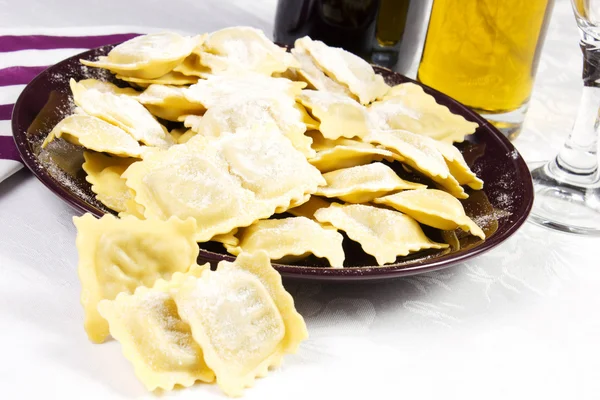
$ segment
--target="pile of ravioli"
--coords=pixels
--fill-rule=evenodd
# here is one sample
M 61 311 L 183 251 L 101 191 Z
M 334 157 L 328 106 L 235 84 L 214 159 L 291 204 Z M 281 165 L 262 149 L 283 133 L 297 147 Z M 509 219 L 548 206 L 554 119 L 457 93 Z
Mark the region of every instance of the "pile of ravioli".
M 381 265 L 395 262 L 398 257 L 429 249 L 445 249 L 449 244 L 434 241 L 423 232 L 423 225 L 446 231 L 459 229 L 485 240 L 485 233 L 467 216 L 459 199 L 468 198 L 466 186 L 479 191 L 484 184 L 471 170 L 454 144 L 475 131 L 478 125 L 454 114 L 412 82 L 389 87 L 367 62 L 350 53 L 304 36 L 289 52 L 271 42 L 261 31 L 247 27 L 235 27 L 193 37 L 168 32 L 135 37 L 95 60 L 80 60 L 85 66 L 109 70 L 119 84 L 92 79 L 70 80 L 74 110 L 54 127 L 41 146 L 49 151 L 62 140 L 85 148 L 83 169 L 98 201 L 119 215 L 96 219 L 89 214 L 77 220 L 79 264 L 86 329 L 92 342 L 103 342 L 109 334 L 120 341 L 139 378 L 150 390 L 215 380 L 228 395 L 237 396 L 258 377 L 280 362 L 284 353 L 293 352 L 306 336 L 306 327 L 270 262 L 292 263 L 312 255 L 326 260 L 333 269 L 353 264 L 344 254 L 344 241 L 356 242 Z M 199 242 L 219 242 L 238 260 L 220 263 L 215 271 L 196 265 Z M 401 169 L 423 178 L 414 182 L 397 175 Z
M 119 219 L 109 214 L 97 219 L 90 214 L 73 219 L 78 231 L 76 242 L 79 254 L 78 271 L 82 286 L 81 301 L 85 314 L 84 326 L 91 342 L 102 343 L 110 336 L 120 342 L 125 357 L 132 363 L 136 375 L 148 390 L 171 390 L 177 385 L 188 387 L 199 381 L 207 383 L 216 382 L 228 396 L 241 396 L 245 387 L 252 386 L 255 378 L 265 376 L 269 369 L 280 364 L 285 353 L 295 353 L 301 341 L 308 337 L 303 317 L 295 311 L 293 299 L 282 286 L 281 277 L 272 267 L 266 252 L 241 253 L 234 262 L 221 261 L 213 272 L 208 264 L 195 264 L 200 250 L 194 238 L 197 227 L 194 218 L 184 220 L 174 217 L 164 220 L 152 218 L 144 219 L 128 216 Z
M 306 37 L 297 40 L 290 53 L 271 42 L 261 31 L 247 27 L 234 27 L 190 38 L 169 32 L 137 37 L 113 48 L 107 56 L 80 61 L 87 66 L 108 69 L 126 86 L 90 79 L 70 82 L 75 112 L 60 122 L 43 143 L 44 148 L 57 138 L 85 147 L 83 168 L 97 200 L 121 215 L 165 220 L 171 217 L 196 219 L 197 229 L 193 236 L 197 242 L 218 241 L 232 254 L 265 250 L 273 261 L 288 264 L 313 254 L 338 269 L 347 264 L 342 244 L 345 239 L 356 242 L 381 265 L 394 262 L 399 256 L 428 249 L 442 249 L 449 245 L 428 239 L 420 224 L 443 230 L 461 229 L 484 239 L 484 232 L 467 216 L 459 200 L 468 197 L 463 186 L 481 190 L 483 183 L 469 168 L 459 150 L 451 144 L 474 132 L 478 125 L 452 113 L 415 84 L 405 83 L 390 88 L 368 63 L 352 54 Z M 407 181 L 396 174 L 389 163 L 395 163 L 430 180 L 430 185 Z

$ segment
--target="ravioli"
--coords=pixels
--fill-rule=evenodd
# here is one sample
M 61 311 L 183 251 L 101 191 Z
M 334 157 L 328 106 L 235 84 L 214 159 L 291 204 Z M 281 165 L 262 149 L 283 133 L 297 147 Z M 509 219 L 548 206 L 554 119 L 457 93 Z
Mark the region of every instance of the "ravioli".
M 304 155 L 294 148 L 291 142 L 281 136 L 279 131 L 259 130 L 257 131 L 240 131 L 233 135 L 224 135 L 214 143 L 222 157 L 227 161 L 230 173 L 240 178 L 243 187 L 252 191 L 260 202 L 268 204 L 270 209 L 274 208 L 274 212 L 282 212 L 293 206 L 301 204 L 307 200 L 306 195 L 316 192 L 318 186 L 326 182 L 316 168 L 309 164 Z M 261 218 L 269 217 L 272 213 Z
M 82 167 L 86 174 L 86 180 L 92 185 L 91 188 L 96 195 L 96 199 L 109 208 L 117 212 L 135 216 L 139 218 L 143 218 L 143 207 L 135 203 L 133 191 L 126 186 L 125 181 L 121 176 L 126 169 L 133 163 L 140 160 L 133 158 L 127 158 L 111 157 L 97 152 L 84 151 L 84 162 Z
M 42 148 L 44 148 L 57 137 L 76 145 L 80 145 L 88 149 L 100 152 L 104 152 L 123 157 L 134 157 L 139 158 L 144 152 L 144 148 L 126 132 L 120 128 L 93 116 L 82 114 L 76 114 L 67 117 L 58 123 L 48 135 L 42 144 Z
M 190 386 L 199 380 L 205 382 L 213 382 L 215 378 L 214 373 L 205 363 L 202 350 L 193 338 L 189 325 L 181 320 L 170 291 L 177 288 L 188 276 L 200 277 L 204 271 L 209 270 L 209 264 L 201 266 L 192 266 L 186 274 L 175 273 L 170 281 L 158 280 L 153 288 L 139 287 L 134 294 L 120 293 L 115 300 L 102 300 L 98 306 L 98 311 L 108 322 L 111 335 L 121 344 L 124 355 L 132 363 L 136 375 L 149 391 L 157 389 L 172 390 L 175 385 Z
M 427 136 L 449 143 L 464 141 L 465 136 L 474 133 L 479 124 L 465 120 L 463 116 L 451 113 L 448 108 L 437 103 L 433 96 L 426 94 L 420 86 L 412 83 L 404 83 L 393 87 L 386 94 L 383 101 L 372 104 L 369 109 L 369 113 L 378 129 L 401 129 Z
M 330 201 L 314 195 L 311 195 L 309 199 L 304 203 L 298 206 L 291 208 L 285 211 L 294 216 L 299 217 L 304 217 L 315 220 L 314 215 L 317 210 L 321 208 L 327 208 L 331 203 Z
M 199 279 L 188 278 L 173 295 L 181 318 L 190 325 L 194 339 L 202 348 L 207 365 L 215 372 L 217 383 L 228 396 L 240 396 L 244 388 L 252 385 L 256 377 L 266 376 L 269 368 L 280 364 L 284 353 L 295 353 L 300 342 L 307 337 L 306 324 L 294 308 L 293 299 L 283 288 L 279 274 L 271 267 L 268 256 L 263 251 L 253 255 L 241 254 L 234 263 L 223 261 L 219 263 L 216 271 L 204 273 Z
M 211 69 L 201 64 L 200 59 L 200 54 L 202 51 L 202 46 L 208 37 L 209 35 L 206 33 L 201 35 L 196 36 L 195 39 L 196 46 L 188 56 L 178 65 L 174 67 L 172 72 L 176 72 L 188 76 L 205 78 L 211 75 Z
M 293 217 L 289 218 L 257 221 L 249 227 L 243 229 L 238 234 L 240 241 L 237 246 L 225 246 L 231 254 L 237 255 L 242 252 L 254 253 L 260 250 L 266 251 L 270 259 L 285 263 L 290 263 L 304 258 L 311 254 L 321 258 L 326 258 L 333 268 L 342 268 L 345 256 L 342 246 L 343 237 L 335 229 L 325 228 L 313 220 L 303 217 Z
M 164 221 L 154 219 L 142 220 L 130 216 L 120 219 L 108 214 L 98 220 L 89 213 L 83 216 L 73 218 L 77 231 L 76 243 L 79 256 L 78 271 L 82 286 L 81 299 L 85 314 L 84 326 L 90 340 L 96 343 L 102 343 L 109 334 L 107 321 L 98 313 L 97 306 L 102 299 L 113 300 L 120 292 L 131 293 L 139 286 L 152 286 L 158 278 L 168 279 L 174 272 L 184 272 L 194 265 L 200 250 L 193 238 L 196 230 L 195 220 L 189 219 L 184 221 L 174 218 Z
M 200 61 L 203 65 L 209 67 L 213 74 L 237 74 L 247 72 L 257 73 L 269 76 L 276 72 L 285 72 L 289 67 L 297 65 L 296 59 L 282 48 L 276 45 L 267 38 L 262 31 L 249 27 L 232 27 L 219 30 L 210 34 L 201 46 Z
M 342 137 L 350 138 L 355 137 L 362 137 L 369 133 L 369 128 L 368 115 L 365 108 L 357 102 L 346 96 L 333 93 L 305 89 L 297 98 L 304 106 L 310 110 L 312 114 L 320 123 L 318 129 L 325 138 L 330 139 L 336 139 Z
M 342 205 L 334 203 L 327 208 L 316 210 L 315 217 L 321 223 L 329 223 L 339 230 L 345 231 L 349 238 L 359 243 L 364 251 L 374 257 L 379 265 L 394 262 L 398 256 L 405 256 L 412 252 L 428 249 L 440 249 L 448 247 L 448 245 L 434 242 L 427 238 L 418 224 L 413 218 L 396 211 L 360 204 Z
M 352 93 L 358 97 L 360 103 L 367 104 L 382 96 L 389 90 L 389 86 L 385 83 L 382 76 L 376 74 L 369 63 L 357 56 L 340 48 L 330 47 L 318 40 L 312 40 L 307 36 L 296 40 L 295 44 L 295 48 L 302 49 L 310 55 L 318 66 L 331 78 L 343 85 L 347 86 Z
M 395 191 L 412 189 L 425 188 L 425 185 L 409 182 L 402 179 L 389 167 L 379 162 L 336 170 L 323 174 L 323 176 L 328 184 L 319 188 L 314 194 L 330 198 L 335 197 L 349 203 L 366 203 L 384 195 Z
M 387 205 L 410 216 L 422 224 L 434 227 L 443 230 L 453 230 L 459 228 L 485 240 L 485 234 L 465 213 L 465 211 L 460 201 L 449 194 L 443 191 L 432 189 L 420 189 L 418 190 L 410 190 L 373 200 L 374 202 Z
M 154 116 L 171 121 L 177 121 L 182 115 L 197 114 L 203 114 L 206 110 L 202 105 L 190 102 L 184 95 L 182 87 L 152 84 L 141 93 L 138 97 L 138 101 L 146 107 Z
M 460 151 L 456 147 L 449 143 L 439 141 L 435 141 L 435 145 L 444 158 L 451 174 L 461 185 L 467 185 L 473 189 L 478 190 L 483 189 L 483 181 L 477 177 L 475 173 L 470 169 Z
M 249 225 L 256 220 L 270 215 L 267 205 L 257 202 L 253 192 L 242 187 L 240 179 L 229 174 L 227 163 L 213 151 L 200 151 L 197 147 L 185 145 L 174 145 L 169 150 L 148 155 L 142 162 L 133 164 L 124 174 L 128 185 L 136 194 L 136 202 L 144 206 L 146 219 L 152 217 L 165 220 L 172 216 L 183 218 L 193 217 L 197 222 L 198 228 L 194 235 L 196 241 L 201 242 L 209 241 L 215 235 L 229 232 L 236 227 Z
M 169 139 L 167 130 L 136 100 L 128 96 L 118 95 L 108 92 L 101 92 L 95 89 L 87 89 L 82 85 L 71 79 L 70 84 L 75 104 L 80 107 L 89 115 L 99 118 L 119 127 L 131 135 L 132 138 L 149 146 L 162 147 L 167 147 L 172 144 Z
M 149 154 L 142 162 L 134 164 L 123 175 L 127 180 L 127 186 L 135 190 L 137 202 L 145 207 L 145 216 L 165 219 L 172 215 L 183 218 L 192 217 L 197 220 L 199 229 L 196 236 L 197 241 L 206 242 L 216 235 L 226 233 L 235 228 L 247 226 L 259 219 L 266 218 L 302 201 L 306 194 L 312 193 L 324 181 L 319 172 L 307 162 L 304 156 L 293 148 L 292 144 L 278 132 L 260 131 L 246 131 L 221 136 L 218 140 L 206 141 L 199 134 L 184 145 L 177 145 L 164 152 Z
M 430 178 L 457 198 L 468 198 L 468 196 L 457 180 L 452 176 L 444 158 L 438 149 L 434 140 L 427 137 L 400 130 L 388 131 L 373 130 L 363 140 L 367 142 L 383 145 L 385 148 L 394 152 L 398 160 L 419 172 Z
M 107 69 L 116 74 L 128 77 L 151 79 L 161 77 L 169 72 L 189 55 L 197 44 L 197 39 L 183 36 L 173 32 L 162 32 L 135 37 L 115 47 L 105 56 L 98 57 L 97 61 L 80 60 L 82 64 L 87 66 Z
M 210 68 L 201 64 L 200 59 L 200 55 L 194 50 L 182 63 L 175 67 L 172 72 L 181 74 L 190 77 L 203 78 L 207 78 L 212 74 Z
M 303 121 L 303 114 L 295 107 L 295 103 L 288 99 L 288 101 L 275 98 L 259 98 L 259 99 L 235 101 L 210 108 L 201 118 L 190 116 L 185 120 L 185 124 L 195 131 L 200 133 L 205 137 L 219 137 L 221 133 L 228 132 L 234 133 L 241 129 L 246 131 L 248 128 L 256 130 L 277 128 L 284 136 L 288 138 L 295 148 L 307 157 L 312 157 L 316 153 L 311 149 L 312 139 L 304 135 L 306 127 Z
M 310 84 L 311 88 L 316 90 L 335 93 L 354 98 L 354 96 L 347 87 L 337 82 L 330 78 L 322 71 L 318 67 L 310 55 L 300 48 L 295 48 L 291 50 L 291 52 L 299 63 L 301 68 L 294 69 L 299 75 L 303 77 L 306 82 Z
M 339 169 L 368 164 L 374 161 L 380 161 L 383 159 L 393 159 L 394 154 L 388 150 L 376 146 L 369 143 L 363 142 L 356 140 L 341 138 L 334 140 L 324 138 L 319 132 L 311 131 L 306 134 L 313 139 L 312 148 L 317 151 L 316 155 L 308 160 L 309 162 L 323 173 Z
M 249 74 L 226 76 L 212 76 L 197 83 L 184 90 L 184 94 L 190 102 L 200 104 L 209 109 L 215 106 L 242 100 L 253 100 L 261 98 L 286 97 L 291 100 L 301 92 L 302 88 L 307 85 L 303 82 L 293 82 L 284 78 L 273 78 L 258 74 Z

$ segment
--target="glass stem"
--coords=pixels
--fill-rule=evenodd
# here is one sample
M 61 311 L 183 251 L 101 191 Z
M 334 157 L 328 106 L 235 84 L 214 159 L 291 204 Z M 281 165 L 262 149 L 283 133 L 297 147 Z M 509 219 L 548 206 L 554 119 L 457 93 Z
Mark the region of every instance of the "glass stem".
M 550 175 L 559 181 L 577 186 L 594 187 L 600 185 L 600 172 L 598 168 L 598 133 L 600 126 L 600 47 L 596 41 L 590 42 L 584 39 L 580 42 L 584 58 L 583 78 L 584 86 L 578 113 L 573 129 L 555 160 L 548 165 Z

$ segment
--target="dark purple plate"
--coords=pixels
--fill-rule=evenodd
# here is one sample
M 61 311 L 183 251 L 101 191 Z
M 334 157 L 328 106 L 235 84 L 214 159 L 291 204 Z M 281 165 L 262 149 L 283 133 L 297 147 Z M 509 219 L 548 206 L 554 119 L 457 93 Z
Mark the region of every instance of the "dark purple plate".
M 398 258 L 394 264 L 376 266 L 375 259 L 361 251 L 359 244 L 345 239 L 346 267 L 342 269 L 327 268 L 321 259 L 310 257 L 295 265 L 273 264 L 283 277 L 320 280 L 352 281 L 394 278 L 422 273 L 448 267 L 474 257 L 500 244 L 516 231 L 525 221 L 532 206 L 533 190 L 530 173 L 523 159 L 508 140 L 484 119 L 456 101 L 431 88 L 422 85 L 425 91 L 453 112 L 479 124 L 477 131 L 458 146 L 471 167 L 486 184 L 483 191 L 469 191 L 470 198 L 462 202 L 468 215 L 476 221 L 487 234 L 486 241 L 464 234 L 461 230 L 443 232 L 423 227 L 430 238 L 452 244 L 450 249 L 421 252 L 405 257 Z M 73 79 L 97 78 L 123 84 L 105 71 L 87 68 L 79 63 L 79 58 L 94 59 L 98 56 L 107 54 L 113 46 L 104 46 L 67 59 L 45 70 L 25 88 L 15 105 L 12 120 L 14 139 L 24 162 L 43 184 L 77 210 L 100 216 L 111 211 L 96 201 L 82 169 L 82 149 L 60 141 L 50 151 L 40 150 L 41 142 L 57 122 L 72 111 L 68 80 Z M 199 261 L 215 263 L 221 260 L 233 260 L 218 243 L 201 244 Z M 415 81 L 377 66 L 376 70 L 391 85 Z M 395 164 L 394 169 L 403 177 L 408 173 Z M 416 181 L 417 176 L 407 176 Z

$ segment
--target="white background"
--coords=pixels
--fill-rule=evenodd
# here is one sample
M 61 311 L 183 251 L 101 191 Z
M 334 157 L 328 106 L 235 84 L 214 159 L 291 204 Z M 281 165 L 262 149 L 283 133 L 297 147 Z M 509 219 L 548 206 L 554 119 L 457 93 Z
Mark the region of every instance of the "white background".
M 544 230 L 528 223 L 502 246 L 470 262 L 442 271 L 381 284 L 328 285 L 313 283 L 287 284 L 308 324 L 311 336 L 297 355 L 286 358 L 284 366 L 246 391 L 245 399 L 284 399 L 359 398 L 388 399 L 600 399 L 600 240 L 569 236 Z M 0 399 L 123 399 L 156 398 L 141 387 L 115 341 L 102 345 L 90 344 L 83 331 L 76 265 L 75 230 L 70 220 L 74 211 L 49 192 L 24 169 L 0 185 Z M 0 2 L 0 27 L 41 32 L 47 27 L 98 25 L 138 25 L 201 32 L 245 23 L 271 32 L 275 0 L 212 0 L 126 1 L 24 0 Z M 581 88 L 581 59 L 577 42 L 578 34 L 568 1 L 557 0 L 525 129 L 515 144 L 528 161 L 548 158 L 556 152 L 573 122 Z M 191 389 L 166 394 L 164 398 L 224 398 L 216 386 L 197 385 Z

